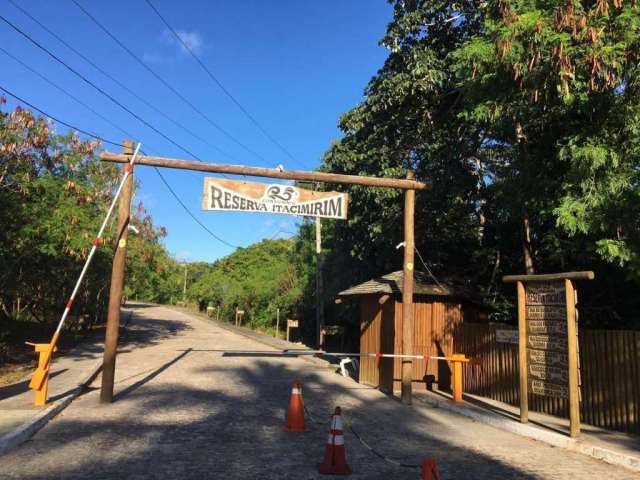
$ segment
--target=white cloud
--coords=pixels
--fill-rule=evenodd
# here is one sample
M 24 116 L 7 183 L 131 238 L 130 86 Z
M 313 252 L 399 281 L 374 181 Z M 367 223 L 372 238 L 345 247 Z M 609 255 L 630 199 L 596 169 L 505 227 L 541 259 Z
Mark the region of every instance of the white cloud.
M 166 28 L 163 33 L 164 38 L 171 44 L 178 45 L 183 54 L 188 54 L 187 48 L 191 50 L 193 53 L 197 54 L 201 52 L 204 46 L 204 42 L 202 37 L 197 31 L 176 30 L 176 33 L 180 38 L 182 42 L 178 41 L 173 33 Z
M 165 29 L 159 39 L 156 41 L 152 51 L 143 52 L 143 61 L 146 63 L 154 64 L 170 61 L 175 61 L 180 55 L 189 55 L 187 47 L 195 54 L 200 54 L 204 48 L 204 41 L 202 35 L 196 31 L 176 30 L 176 33 L 182 41 L 181 43 L 170 30 Z

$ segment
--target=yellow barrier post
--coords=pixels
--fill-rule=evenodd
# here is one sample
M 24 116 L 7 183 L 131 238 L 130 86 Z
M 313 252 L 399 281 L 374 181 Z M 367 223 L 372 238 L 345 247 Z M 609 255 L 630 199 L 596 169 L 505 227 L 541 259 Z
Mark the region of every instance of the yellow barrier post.
M 33 346 L 35 350 L 39 355 L 38 366 L 36 372 L 41 372 L 43 379 L 37 388 L 34 388 L 35 393 L 34 402 L 34 406 L 44 406 L 47 402 L 48 384 L 49 378 L 48 371 L 50 359 L 53 352 L 57 351 L 57 347 L 53 346 L 49 343 L 40 343 L 24 342 L 28 345 Z
M 464 354 L 452 354 L 449 358 L 452 363 L 453 369 L 453 377 L 452 381 L 453 385 L 453 391 L 452 400 L 457 403 L 461 403 L 463 400 L 463 372 L 462 367 L 463 363 L 469 362 L 469 359 L 466 358 Z

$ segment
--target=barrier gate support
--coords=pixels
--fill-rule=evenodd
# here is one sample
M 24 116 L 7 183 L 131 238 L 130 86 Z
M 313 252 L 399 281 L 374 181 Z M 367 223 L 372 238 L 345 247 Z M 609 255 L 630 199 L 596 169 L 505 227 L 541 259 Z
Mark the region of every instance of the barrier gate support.
M 39 353 L 38 365 L 38 369 L 43 370 L 47 369 L 49 360 L 53 352 L 57 351 L 57 347 L 53 345 L 53 351 L 51 343 L 39 343 L 25 342 L 26 345 L 34 346 L 35 352 Z M 49 375 L 46 375 L 38 387 L 34 389 L 35 396 L 34 401 L 34 406 L 42 406 L 46 405 L 47 399 Z
M 448 356 L 415 355 L 397 354 L 385 354 L 380 352 L 350 353 L 336 353 L 320 351 L 302 352 L 301 351 L 289 352 L 286 349 L 282 354 L 323 356 L 346 357 L 374 357 L 378 359 L 383 358 L 401 358 L 409 360 L 416 359 L 444 361 L 452 362 L 452 401 L 456 403 L 463 403 L 463 363 L 471 363 L 471 359 L 462 354 L 452 354 Z

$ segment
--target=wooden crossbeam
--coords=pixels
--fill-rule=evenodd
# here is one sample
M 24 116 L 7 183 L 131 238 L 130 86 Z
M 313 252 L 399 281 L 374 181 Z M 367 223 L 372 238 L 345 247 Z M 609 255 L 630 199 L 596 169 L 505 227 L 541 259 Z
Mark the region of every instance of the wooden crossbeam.
M 395 188 L 407 190 L 423 190 L 429 188 L 428 184 L 415 180 L 374 177 L 305 171 L 289 171 L 272 168 L 252 167 L 238 165 L 218 164 L 184 160 L 153 156 L 137 156 L 136 165 L 142 165 L 216 173 L 220 173 L 284 179 L 303 181 L 313 181 L 331 183 L 363 185 L 375 187 Z M 121 163 L 128 163 L 131 157 L 127 154 L 102 151 L 100 157 L 103 161 Z

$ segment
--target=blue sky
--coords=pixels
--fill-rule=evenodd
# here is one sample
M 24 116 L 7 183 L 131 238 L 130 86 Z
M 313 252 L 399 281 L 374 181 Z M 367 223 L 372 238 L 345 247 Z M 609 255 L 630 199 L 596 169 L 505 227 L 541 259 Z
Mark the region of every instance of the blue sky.
M 207 141 L 200 141 L 161 116 L 93 68 L 5 0 L 0 0 L 0 13 L 166 135 L 205 161 L 274 167 L 281 164 L 288 169 L 314 169 L 326 148 L 341 134 L 337 128 L 338 116 L 360 102 L 365 85 L 386 59 L 387 50 L 377 45 L 393 12 L 385 0 L 265 1 L 186 1 L 152 0 L 156 7 L 237 100 L 296 158 L 295 163 L 261 133 L 176 41 L 144 0 L 96 2 L 77 0 L 131 50 L 206 115 L 257 155 L 252 154 L 219 132 L 143 68 L 83 14 L 71 0 L 15 2 L 137 94 Z M 147 152 L 167 157 L 188 158 L 187 154 L 145 126 L 82 81 L 0 21 L 0 46 L 66 89 L 140 141 Z M 292 236 L 300 219 L 293 216 L 200 211 L 203 175 L 192 172 L 165 170 L 165 178 L 197 217 L 211 230 L 233 245 L 245 246 L 265 238 Z M 215 240 L 184 212 L 151 168 L 141 167 L 135 171 L 140 185 L 137 195 L 153 215 L 155 222 L 168 228 L 167 248 L 179 258 L 211 261 L 234 251 Z M 62 120 L 113 140 L 122 141 L 124 134 L 0 52 L 0 85 Z M 212 145 L 224 151 L 231 158 L 225 158 Z M 17 103 L 8 97 L 8 109 Z

